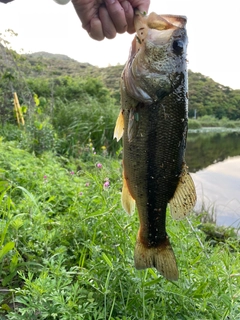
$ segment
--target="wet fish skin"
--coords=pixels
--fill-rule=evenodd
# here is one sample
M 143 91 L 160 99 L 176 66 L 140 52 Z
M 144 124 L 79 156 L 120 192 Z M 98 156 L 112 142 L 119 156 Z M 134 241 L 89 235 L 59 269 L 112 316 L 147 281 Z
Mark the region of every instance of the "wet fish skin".
M 123 206 L 128 213 L 134 212 L 135 200 L 138 210 L 140 225 L 134 255 L 136 269 L 144 269 L 150 267 L 156 267 L 160 273 L 170 280 L 178 280 L 178 270 L 175 257 L 166 232 L 166 209 L 170 201 L 171 212 L 175 218 L 183 218 L 192 208 L 196 200 L 194 185 L 187 171 L 184 158 L 186 146 L 187 130 L 187 73 L 186 58 L 187 36 L 185 27 L 187 18 L 180 16 L 164 15 L 160 16 L 153 13 L 148 16 L 137 12 L 135 19 L 136 37 L 133 41 L 129 59 L 122 73 L 121 90 L 122 109 L 115 130 L 115 137 L 120 138 L 123 134 L 123 183 L 122 202 Z

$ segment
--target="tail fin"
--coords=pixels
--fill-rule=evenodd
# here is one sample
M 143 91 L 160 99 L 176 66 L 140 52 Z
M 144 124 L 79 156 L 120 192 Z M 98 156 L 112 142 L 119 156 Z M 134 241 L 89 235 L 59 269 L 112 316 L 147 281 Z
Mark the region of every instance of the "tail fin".
M 144 269 L 154 267 L 163 275 L 166 279 L 175 281 L 178 280 L 178 270 L 174 253 L 168 238 L 157 247 L 148 248 L 141 243 L 139 238 L 135 246 L 134 257 L 135 265 L 136 269 Z

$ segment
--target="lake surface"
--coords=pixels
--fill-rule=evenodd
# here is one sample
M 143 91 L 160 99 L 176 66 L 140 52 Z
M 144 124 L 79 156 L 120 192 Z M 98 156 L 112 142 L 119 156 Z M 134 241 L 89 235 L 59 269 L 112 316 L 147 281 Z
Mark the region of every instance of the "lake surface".
M 204 132 L 188 132 L 188 139 L 186 157 L 186 161 L 196 186 L 198 200 L 194 210 L 199 212 L 204 207 L 209 213 L 214 212 L 217 225 L 233 226 L 240 229 L 240 132 L 230 132 L 232 131 L 219 132 L 221 129 L 214 130 L 205 128 Z

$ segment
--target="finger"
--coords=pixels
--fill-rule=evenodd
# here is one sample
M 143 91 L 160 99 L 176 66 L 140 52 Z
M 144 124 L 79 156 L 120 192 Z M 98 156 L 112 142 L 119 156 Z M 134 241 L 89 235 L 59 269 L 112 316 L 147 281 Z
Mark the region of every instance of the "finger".
M 125 17 L 127 24 L 127 32 L 129 33 L 133 33 L 135 32 L 134 23 L 134 11 L 129 1 L 124 0 L 124 1 L 121 2 L 121 6 L 123 7 L 125 13 Z
M 100 5 L 103 0 L 72 0 L 72 3 L 79 18 L 82 23 L 82 27 L 89 32 L 90 30 L 90 25 L 91 21 L 94 17 L 98 17 L 98 9 Z
M 123 8 L 120 4 L 118 0 L 105 0 L 106 7 L 109 15 L 116 29 L 117 33 L 124 33 L 127 29 L 127 22 L 125 17 L 125 13 Z
M 133 8 L 133 9 L 137 9 L 142 12 L 148 12 L 148 11 L 150 4 L 150 0 L 129 0 L 130 3 Z
M 116 35 L 117 32 L 114 24 L 108 13 L 108 12 L 105 6 L 101 6 L 99 9 L 99 19 L 101 20 L 103 33 L 104 36 L 109 39 L 113 39 Z
M 96 40 L 100 41 L 104 39 L 104 35 L 102 27 L 102 24 L 99 18 L 95 17 L 91 19 L 90 24 L 89 30 L 88 32 L 90 37 Z
M 82 28 L 83 28 L 88 32 L 90 32 L 90 21 L 92 17 L 91 15 L 89 18 L 88 11 L 89 13 L 89 8 L 85 6 L 86 7 L 82 6 L 81 2 L 78 1 L 80 0 L 72 0 L 72 3 L 79 18 L 82 23 Z

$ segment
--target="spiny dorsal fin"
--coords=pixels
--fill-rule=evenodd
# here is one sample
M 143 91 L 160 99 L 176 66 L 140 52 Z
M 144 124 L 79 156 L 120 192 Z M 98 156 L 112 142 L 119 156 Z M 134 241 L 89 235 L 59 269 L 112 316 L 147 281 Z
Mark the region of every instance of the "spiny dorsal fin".
M 135 201 L 132 197 L 130 193 L 127 184 L 126 179 L 127 178 L 123 177 L 123 181 L 122 196 L 121 198 L 122 206 L 127 213 L 131 215 L 132 214 L 134 213 L 135 209 Z
M 193 208 L 196 202 L 197 197 L 194 183 L 190 175 L 187 170 L 187 166 L 185 165 L 184 165 L 180 179 L 177 187 L 173 197 L 169 202 L 170 206 L 170 211 L 173 218 L 177 220 L 183 219 Z
M 118 141 L 122 138 L 124 130 L 124 123 L 123 110 L 121 110 L 117 119 L 115 128 L 114 133 L 114 138 L 118 139 L 116 140 Z

